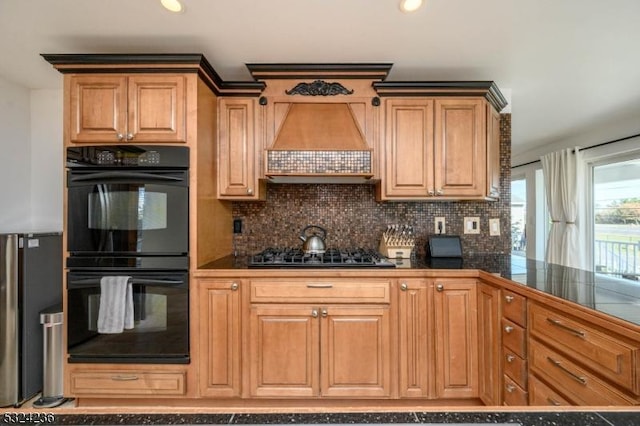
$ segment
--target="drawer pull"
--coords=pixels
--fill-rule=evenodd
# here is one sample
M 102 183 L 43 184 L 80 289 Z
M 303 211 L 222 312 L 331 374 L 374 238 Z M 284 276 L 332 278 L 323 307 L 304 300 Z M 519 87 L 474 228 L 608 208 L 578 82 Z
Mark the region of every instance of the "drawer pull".
M 232 291 L 237 291 L 239 287 L 238 283 L 237 282 L 233 282 L 230 287 Z
M 438 284 L 437 286 L 436 284 L 436 289 L 438 292 L 442 292 L 444 289 L 444 285 L 442 284 Z
M 511 326 L 506 326 L 505 325 L 504 330 L 506 333 L 510 333 L 515 329 Z
M 408 286 L 407 284 L 403 282 L 400 287 L 402 291 L 406 291 L 408 290 Z
M 573 334 L 576 336 L 583 338 L 585 337 L 585 333 L 583 331 L 572 328 L 564 324 L 560 321 L 550 318 L 546 318 L 549 323 Z
M 548 397 L 547 400 L 551 405 L 555 406 L 559 406 L 561 405 L 560 402 L 557 401 L 550 397 Z
M 115 381 L 133 381 L 138 380 L 138 376 L 134 375 L 114 375 L 116 376 L 111 376 L 111 379 Z
M 504 297 L 506 298 L 505 299 L 506 303 L 510 303 L 513 302 L 514 298 L 514 296 L 508 295 Z
M 583 385 L 586 385 L 587 381 L 585 377 L 581 376 L 578 375 L 568 369 L 561 364 L 561 362 L 554 359 L 550 357 L 547 357 L 547 360 L 551 362 L 551 363 L 573 379 Z
M 307 288 L 332 288 L 333 286 L 333 284 L 329 283 L 309 283 L 305 286 L 307 286 Z
M 515 356 L 510 354 L 509 353 L 506 357 L 506 361 L 509 363 L 511 363 L 515 360 Z
M 509 393 L 513 393 L 514 389 L 515 391 L 515 386 L 510 384 L 507 384 L 505 388 L 505 390 Z

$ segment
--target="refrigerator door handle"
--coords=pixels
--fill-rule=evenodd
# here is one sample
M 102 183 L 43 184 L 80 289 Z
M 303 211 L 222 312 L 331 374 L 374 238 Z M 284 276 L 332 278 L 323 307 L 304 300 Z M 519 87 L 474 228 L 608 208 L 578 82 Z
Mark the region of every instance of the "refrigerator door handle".
M 0 407 L 19 404 L 19 384 L 18 345 L 19 339 L 18 334 L 19 330 L 18 303 L 18 234 L 2 234 L 0 238 L 0 262 L 4 265 L 0 269 L 0 360 L 3 360 L 0 364 Z

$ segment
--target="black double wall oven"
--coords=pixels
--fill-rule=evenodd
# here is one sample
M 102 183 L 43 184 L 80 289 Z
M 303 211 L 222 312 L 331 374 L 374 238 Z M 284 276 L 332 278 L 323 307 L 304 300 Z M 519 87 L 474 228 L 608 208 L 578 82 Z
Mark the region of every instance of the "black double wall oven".
M 66 152 L 67 178 L 67 341 L 69 362 L 133 363 L 189 363 L 189 319 L 188 245 L 189 147 L 138 145 L 69 147 Z

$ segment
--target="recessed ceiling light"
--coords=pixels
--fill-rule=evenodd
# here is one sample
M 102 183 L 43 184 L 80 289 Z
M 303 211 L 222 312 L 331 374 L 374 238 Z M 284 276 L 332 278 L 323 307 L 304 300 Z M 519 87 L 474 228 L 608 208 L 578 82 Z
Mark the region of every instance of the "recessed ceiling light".
M 413 12 L 417 10 L 422 6 L 423 2 L 423 0 L 401 0 L 400 3 L 400 10 L 406 13 L 408 13 Z
M 178 13 L 183 11 L 184 10 L 182 5 L 179 0 L 160 0 L 163 7 L 168 10 L 172 12 Z

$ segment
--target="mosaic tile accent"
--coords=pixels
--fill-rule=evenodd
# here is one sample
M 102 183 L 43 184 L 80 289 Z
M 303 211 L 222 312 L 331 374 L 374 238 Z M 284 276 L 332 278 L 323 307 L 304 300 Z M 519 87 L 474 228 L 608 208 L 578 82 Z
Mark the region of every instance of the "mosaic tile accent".
M 235 252 L 241 256 L 258 252 L 267 247 L 297 247 L 301 245 L 299 238 L 300 231 L 308 224 L 320 225 L 327 230 L 327 245 L 334 247 L 366 247 L 377 248 L 383 232 L 389 224 L 405 224 L 413 226 L 416 234 L 416 254 L 422 256 L 427 238 L 434 230 L 434 217 L 445 216 L 447 234 L 460 235 L 465 254 L 484 253 L 511 254 L 511 213 L 510 209 L 511 193 L 511 114 L 501 114 L 500 162 L 501 166 L 500 199 L 494 202 L 474 201 L 442 202 L 438 201 L 412 202 L 376 202 L 374 185 L 340 184 L 270 184 L 267 188 L 266 202 L 234 202 L 232 206 L 234 216 L 243 220 L 243 233 L 234 236 Z M 463 220 L 465 216 L 480 216 L 481 234 L 463 234 Z M 489 218 L 500 218 L 501 236 L 489 236 Z
M 319 174 L 324 173 L 328 174 L 339 173 L 362 174 L 370 174 L 372 171 L 371 162 L 371 151 L 292 151 L 270 150 L 267 153 L 267 174 L 290 173 L 313 174 Z

